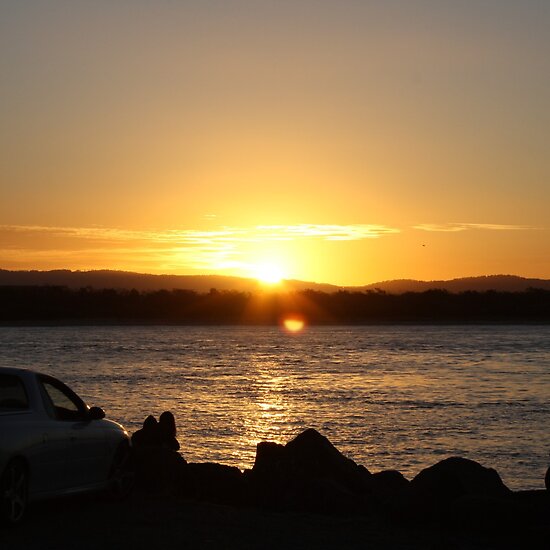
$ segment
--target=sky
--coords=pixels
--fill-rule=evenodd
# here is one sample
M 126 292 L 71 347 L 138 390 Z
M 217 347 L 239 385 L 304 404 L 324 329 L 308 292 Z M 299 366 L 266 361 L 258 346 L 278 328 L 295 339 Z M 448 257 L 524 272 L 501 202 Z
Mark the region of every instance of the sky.
M 550 2 L 543 0 L 388 1 L 346 0 L 56 1 L 2 0 L 0 10 L 0 269 L 113 269 L 151 273 L 218 274 L 294 279 L 350 285 L 405 278 L 431 280 L 499 273 L 550 279 Z

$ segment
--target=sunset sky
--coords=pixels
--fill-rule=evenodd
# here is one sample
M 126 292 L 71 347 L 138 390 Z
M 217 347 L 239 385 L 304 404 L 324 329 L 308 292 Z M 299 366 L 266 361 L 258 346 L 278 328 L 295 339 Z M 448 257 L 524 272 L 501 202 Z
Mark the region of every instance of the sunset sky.
M 152 273 L 258 275 L 271 271 L 286 278 L 351 285 L 401 278 L 428 280 L 503 273 L 550 279 L 550 2 L 545 0 L 387 1 L 348 0 L 38 1 L 7 0 L 0 3 L 0 269 L 116 269 Z

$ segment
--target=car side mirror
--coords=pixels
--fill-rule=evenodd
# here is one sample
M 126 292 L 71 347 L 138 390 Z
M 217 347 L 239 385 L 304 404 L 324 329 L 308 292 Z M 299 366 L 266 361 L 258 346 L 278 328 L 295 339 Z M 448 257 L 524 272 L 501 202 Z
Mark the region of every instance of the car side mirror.
M 88 411 L 88 418 L 91 420 L 97 420 L 105 418 L 105 413 L 103 409 L 99 407 L 93 406 L 95 407 L 91 407 Z

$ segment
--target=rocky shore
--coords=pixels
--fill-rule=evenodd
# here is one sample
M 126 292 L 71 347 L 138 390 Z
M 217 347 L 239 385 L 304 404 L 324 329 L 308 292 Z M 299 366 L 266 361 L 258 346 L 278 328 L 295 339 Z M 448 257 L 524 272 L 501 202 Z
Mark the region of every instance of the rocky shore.
M 134 459 L 137 490 L 147 494 L 178 496 L 193 501 L 287 514 L 313 514 L 336 518 L 362 518 L 404 528 L 440 529 L 460 533 L 481 533 L 503 541 L 513 539 L 550 541 L 550 496 L 547 490 L 514 492 L 507 488 L 496 471 L 466 458 L 450 457 L 423 470 L 410 481 L 396 470 L 372 472 L 343 455 L 328 439 L 312 429 L 308 429 L 285 445 L 269 442 L 258 443 L 254 468 L 242 472 L 236 468 L 214 463 L 187 463 L 178 455 L 167 450 L 137 449 Z
M 396 470 L 374 472 L 346 457 L 318 432 L 310 428 L 285 445 L 268 442 L 258 443 L 254 468 L 244 471 L 217 463 L 187 463 L 178 452 L 160 447 L 136 447 L 130 463 L 135 476 L 135 491 L 123 501 L 84 497 L 36 506 L 24 526 L 0 534 L 0 547 L 7 550 L 89 548 L 205 548 L 291 548 L 475 549 L 550 548 L 550 490 L 514 492 L 507 488 L 496 471 L 464 458 L 448 458 L 423 470 L 410 481 Z

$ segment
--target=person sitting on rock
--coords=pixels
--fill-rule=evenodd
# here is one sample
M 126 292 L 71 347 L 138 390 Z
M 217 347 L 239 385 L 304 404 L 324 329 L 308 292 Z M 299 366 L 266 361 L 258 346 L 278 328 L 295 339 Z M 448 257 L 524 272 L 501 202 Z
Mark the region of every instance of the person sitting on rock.
M 145 420 L 142 428 L 134 433 L 131 438 L 133 447 L 135 448 L 160 446 L 160 438 L 159 425 L 155 417 L 150 414 Z
M 161 446 L 170 450 L 177 451 L 180 449 L 180 445 L 176 437 L 177 430 L 174 415 L 169 411 L 165 411 L 159 416 L 158 433 Z
M 145 419 L 143 427 L 132 435 L 133 453 L 132 453 L 136 487 L 150 494 L 171 494 L 181 490 L 184 485 L 186 460 L 177 452 L 180 447 L 176 437 L 176 428 L 174 416 L 171 412 L 167 411 L 160 416 L 158 423 L 155 417 L 150 415 Z

